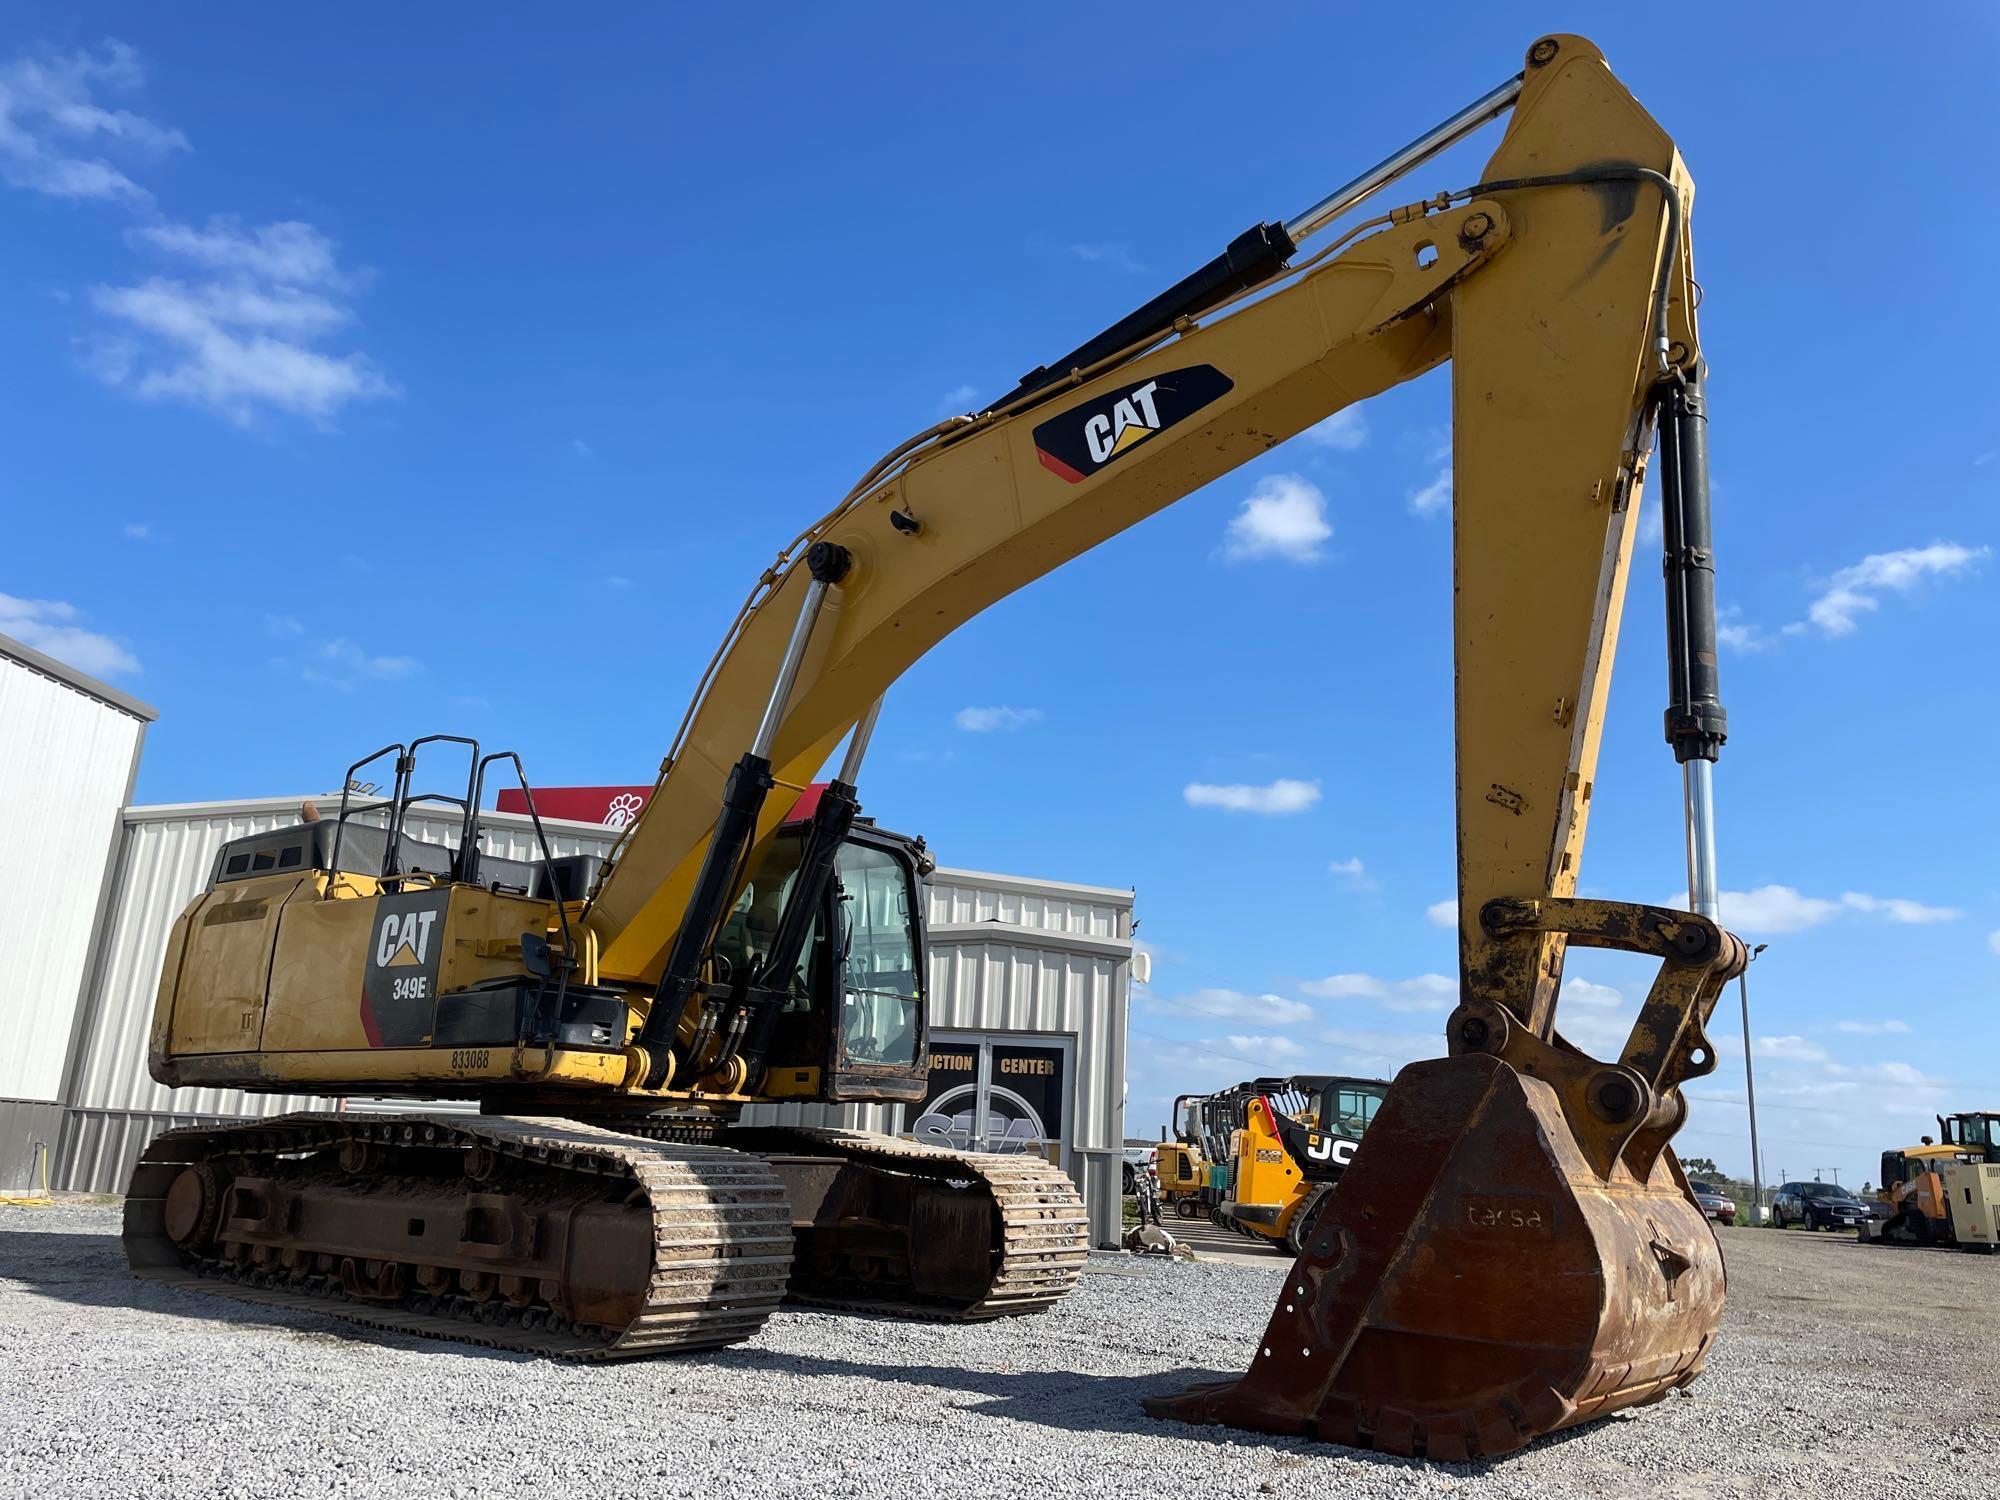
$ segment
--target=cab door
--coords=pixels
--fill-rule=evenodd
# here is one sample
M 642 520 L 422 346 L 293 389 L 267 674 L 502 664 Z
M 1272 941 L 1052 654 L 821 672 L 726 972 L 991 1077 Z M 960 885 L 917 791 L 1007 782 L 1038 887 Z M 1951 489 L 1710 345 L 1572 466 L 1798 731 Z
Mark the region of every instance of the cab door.
M 825 1097 L 834 1100 L 916 1100 L 924 1097 L 927 1066 L 927 967 L 921 887 L 908 842 L 858 826 L 841 848 L 829 894 L 830 912 L 825 928 L 834 935 L 830 963 L 835 994 Z

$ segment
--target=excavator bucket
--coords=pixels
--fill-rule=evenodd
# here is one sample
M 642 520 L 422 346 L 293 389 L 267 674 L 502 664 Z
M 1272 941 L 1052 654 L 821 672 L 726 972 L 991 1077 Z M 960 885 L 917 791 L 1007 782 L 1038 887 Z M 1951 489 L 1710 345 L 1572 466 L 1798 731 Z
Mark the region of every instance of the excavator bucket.
M 1352 1164 L 1324 1202 L 1244 1377 L 1145 1401 L 1152 1416 L 1319 1439 L 1454 1462 L 1505 1454 L 1546 1433 L 1663 1397 L 1700 1373 L 1720 1316 L 1725 1281 L 1720 1250 L 1670 1150 L 1659 1148 L 1639 1178 L 1621 1156 L 1602 1173 L 1586 1157 L 1554 1086 L 1476 1050 L 1402 1070 Z

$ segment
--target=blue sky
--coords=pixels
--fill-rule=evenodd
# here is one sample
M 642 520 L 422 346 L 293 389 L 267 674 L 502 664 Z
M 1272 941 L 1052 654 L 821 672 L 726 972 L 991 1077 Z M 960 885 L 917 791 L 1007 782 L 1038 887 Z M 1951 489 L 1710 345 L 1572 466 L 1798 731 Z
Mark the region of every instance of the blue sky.
M 439 727 L 518 747 L 544 784 L 648 780 L 718 632 L 767 558 L 888 445 L 1072 345 L 1207 258 L 1253 220 L 1283 218 L 1506 75 L 1552 22 L 1587 30 L 1679 142 L 1696 180 L 1732 737 L 1717 777 L 1727 919 L 1770 949 L 1752 971 L 1766 1171 L 1868 1178 L 1939 1109 L 2000 1107 L 2000 886 L 1994 769 L 2000 442 L 1990 370 L 1994 16 L 1982 5 L 1928 11 L 1925 44 L 1899 49 L 1873 9 L 1716 7 L 1578 21 L 1536 6 L 1357 12 L 1282 4 L 1235 28 L 1201 7 L 857 7 L 763 16 L 654 10 L 573 19 L 455 6 L 189 13 L 152 6 L 19 4 L 0 23 L 0 437 L 10 544 L 0 559 L 0 626 L 161 706 L 138 790 L 150 802 L 322 789 L 363 749 Z M 1135 887 L 1155 977 L 1132 1011 L 1131 1131 L 1157 1126 L 1166 1096 L 1271 1068 L 1380 1072 L 1440 1049 L 1454 941 L 1431 913 L 1452 891 L 1447 377 L 1443 371 L 1280 448 L 985 614 L 923 661 L 890 696 L 863 795 L 882 821 L 926 834 L 947 863 Z M 1658 728 L 1664 693 L 1657 567 L 1637 565 L 1582 884 L 1590 894 L 1663 901 L 1683 888 L 1677 774 Z M 1726 1066 L 1699 1086 L 1683 1149 L 1747 1169 L 1734 992 L 1714 1023 Z M 1646 982 L 1639 970 L 1575 963 L 1564 1027 L 1611 1051 Z M 1474 182 L 1490 134 L 1417 173 L 1407 197 Z

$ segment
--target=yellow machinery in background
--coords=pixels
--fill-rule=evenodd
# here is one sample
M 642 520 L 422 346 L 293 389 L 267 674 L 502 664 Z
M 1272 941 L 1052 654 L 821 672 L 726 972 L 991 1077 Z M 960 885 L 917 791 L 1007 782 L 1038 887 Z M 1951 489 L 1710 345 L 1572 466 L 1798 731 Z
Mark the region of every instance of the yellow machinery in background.
M 1243 1086 L 1242 1127 L 1235 1132 L 1227 1191 L 1216 1210 L 1216 1220 L 1252 1238 L 1267 1240 L 1299 1253 L 1308 1241 L 1328 1196 L 1353 1160 L 1390 1087 L 1388 1081 L 1300 1074 L 1299 1076 L 1259 1079 Z
M 1890 1218 L 1861 1225 L 1857 1236 L 1864 1242 L 1910 1246 L 1954 1247 L 1976 1253 L 1993 1253 L 2000 1245 L 2000 1113 L 1970 1112 L 1937 1117 L 1940 1133 L 1937 1141 L 1925 1136 L 1919 1146 L 1882 1153 L 1878 1200 L 1890 1208 Z
M 1211 1164 L 1203 1148 L 1203 1118 L 1208 1096 L 1183 1095 L 1174 1099 L 1172 1136 L 1164 1126 L 1154 1162 L 1162 1201 L 1171 1206 L 1176 1215 L 1186 1220 L 1203 1216 L 1203 1195 L 1211 1187 Z
M 1076 1283 L 1086 1223 L 1074 1187 L 1040 1158 L 951 1152 L 855 1131 L 745 1130 L 737 1117 L 753 1101 L 917 1101 L 927 1067 L 921 846 L 859 820 L 856 780 L 882 694 L 936 643 L 1000 599 L 1356 402 L 1451 363 L 1459 998 L 1442 1058 L 1404 1068 L 1315 1223 L 1244 1379 L 1148 1402 L 1153 1413 L 1460 1460 L 1668 1394 L 1704 1367 L 1723 1301 L 1721 1255 L 1668 1145 L 1688 1114 L 1682 1085 L 1716 1066 L 1704 1023 L 1745 954 L 1716 916 L 1711 767 L 1726 735 L 1718 694 L 1704 378 L 1689 220 L 1694 190 L 1674 144 L 1580 36 L 1538 39 L 1517 74 L 1296 217 L 1254 225 L 1211 262 L 978 411 L 933 425 L 894 447 L 763 572 L 704 675 L 648 805 L 608 861 L 495 858 L 478 839 L 487 770 L 519 762 L 440 735 L 385 748 L 396 778 L 385 807 L 235 841 L 173 932 L 151 1032 L 151 1074 L 169 1086 L 477 1100 L 483 1113 L 360 1117 L 323 1112 L 166 1132 L 145 1151 L 127 1197 L 126 1248 L 139 1275 L 287 1306 L 303 1300 L 367 1324 L 589 1360 L 713 1346 L 750 1337 L 787 1294 L 856 1309 L 969 1319 L 1047 1307 Z M 1641 501 L 1656 441 L 1662 470 L 1670 743 L 1683 772 L 1692 911 L 1575 895 Z M 1558 1031 L 1565 953 L 1576 945 L 1645 955 L 1658 974 L 1620 1054 L 1592 1058 Z M 1351 212 L 1446 147 L 1504 115 L 1507 124 L 1476 183 L 1358 216 Z M 447 745 L 466 759 L 458 846 L 413 846 L 401 824 Z M 529 701 L 541 716 L 619 707 L 574 701 L 565 655 L 527 635 Z M 845 741 L 840 771 L 808 810 L 798 799 Z M 1309 648 L 1336 688 L 1348 641 Z

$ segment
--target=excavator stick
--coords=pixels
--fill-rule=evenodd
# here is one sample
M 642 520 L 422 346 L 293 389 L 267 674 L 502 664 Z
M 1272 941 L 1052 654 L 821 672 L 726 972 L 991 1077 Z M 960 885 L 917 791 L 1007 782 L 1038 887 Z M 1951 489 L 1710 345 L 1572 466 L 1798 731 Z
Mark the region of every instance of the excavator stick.
M 1512 120 L 1475 193 L 1506 217 L 1509 245 L 1450 290 L 1461 1003 L 1447 1021 L 1448 1058 L 1405 1068 L 1307 1235 L 1293 1274 L 1242 1379 L 1148 1402 L 1153 1413 L 1453 1460 L 1505 1454 L 1546 1433 L 1660 1397 L 1699 1374 L 1719 1324 L 1724 1282 L 1720 1251 L 1667 1144 L 1688 1115 L 1681 1084 L 1716 1067 L 1705 1025 L 1724 984 L 1744 967 L 1743 944 L 1718 926 L 1710 771 L 1727 731 L 1718 695 L 1703 396 L 1687 223 L 1693 190 L 1671 141 L 1581 38 L 1553 35 L 1529 49 Z M 1657 435 L 1662 456 L 1669 685 L 1666 737 L 1686 771 L 1690 911 L 1574 896 L 1646 466 Z M 1617 1059 L 1590 1058 L 1556 1030 L 1565 955 L 1580 946 L 1652 957 L 1658 974 Z M 1483 100 L 1396 159 L 1486 113 Z

